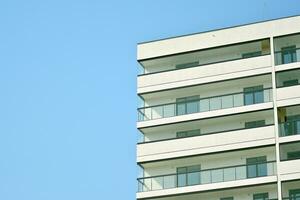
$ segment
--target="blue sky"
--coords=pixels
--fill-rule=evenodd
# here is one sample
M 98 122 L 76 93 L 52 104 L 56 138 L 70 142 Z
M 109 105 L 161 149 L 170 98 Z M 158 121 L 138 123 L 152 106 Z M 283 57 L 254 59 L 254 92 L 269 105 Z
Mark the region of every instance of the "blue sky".
M 181 0 L 147 1 L 138 0 L 134 1 L 52 0 L 47 1 L 29 0 L 25 1 L 4 0 L 0 2 L 0 173 L 0 200 L 47 200 L 116 199 L 129 200 L 135 198 L 136 182 L 135 146 L 137 135 L 135 127 L 137 99 L 136 94 L 136 78 L 138 67 L 136 60 L 136 43 L 149 40 L 157 39 L 264 20 L 300 14 L 300 0 L 257 0 L 245 1 L 237 0 L 217 1 Z

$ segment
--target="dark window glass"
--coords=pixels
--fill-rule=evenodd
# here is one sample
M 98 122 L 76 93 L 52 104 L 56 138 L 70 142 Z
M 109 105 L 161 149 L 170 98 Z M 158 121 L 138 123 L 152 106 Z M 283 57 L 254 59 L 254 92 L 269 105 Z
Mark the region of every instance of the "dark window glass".
M 200 131 L 200 129 L 198 129 L 194 130 L 182 131 L 176 133 L 176 137 L 179 138 L 187 137 L 196 136 L 201 134 Z
M 259 103 L 265 102 L 264 101 L 263 86 L 261 86 L 263 85 L 259 86 L 244 88 L 244 105 L 249 105 Z
M 249 58 L 262 55 L 262 52 L 260 51 L 256 51 L 258 52 L 251 52 L 242 54 L 242 58 Z
M 292 189 L 294 190 L 289 190 L 289 194 L 290 200 L 300 200 L 300 189 Z
M 261 157 L 247 158 L 246 163 L 247 161 L 247 177 L 250 178 L 264 176 L 268 175 L 267 174 L 267 161 L 266 156 L 263 156 Z
M 293 46 L 285 47 L 281 49 L 282 55 L 282 64 L 286 64 L 294 62 L 296 62 L 297 58 L 296 55 L 297 57 L 296 52 L 296 47 L 295 45 Z
M 295 159 L 300 159 L 300 151 L 296 151 L 292 152 L 288 152 L 287 154 L 287 158 L 288 160 Z
M 232 197 L 227 197 L 223 198 L 220 198 L 220 200 L 234 200 L 234 198 Z
M 252 128 L 265 126 L 265 120 L 259 120 L 257 121 L 245 122 L 245 128 Z
M 283 84 L 284 88 L 285 87 L 291 86 L 298 85 L 298 79 L 294 79 L 292 80 L 284 81 Z
M 300 134 L 300 115 L 295 115 L 291 116 L 287 116 L 286 118 L 286 121 L 284 125 L 284 127 L 286 135 L 293 135 Z
M 268 200 L 268 193 L 262 193 L 258 194 L 254 194 L 253 196 L 253 200 Z
M 176 69 L 182 69 L 187 68 L 194 67 L 199 65 L 199 61 L 195 61 L 197 62 L 192 62 L 180 64 L 176 65 Z

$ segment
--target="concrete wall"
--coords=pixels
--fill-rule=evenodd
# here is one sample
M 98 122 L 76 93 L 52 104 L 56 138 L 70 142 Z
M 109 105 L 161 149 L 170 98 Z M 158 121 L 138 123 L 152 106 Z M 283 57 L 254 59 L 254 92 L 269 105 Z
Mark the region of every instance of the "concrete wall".
M 300 28 L 300 16 L 295 16 L 297 17 L 293 17 L 275 20 L 248 25 L 236 27 L 202 33 L 185 36 L 157 41 L 139 44 L 138 47 L 137 56 L 138 60 L 151 58 L 159 56 L 167 55 L 189 51 L 209 48 L 219 46 L 248 41 L 265 38 L 269 38 L 271 36 L 279 36 L 299 32 Z M 198 42 L 200 41 L 206 41 L 204 42 Z M 231 37 L 234 35 L 236 37 Z

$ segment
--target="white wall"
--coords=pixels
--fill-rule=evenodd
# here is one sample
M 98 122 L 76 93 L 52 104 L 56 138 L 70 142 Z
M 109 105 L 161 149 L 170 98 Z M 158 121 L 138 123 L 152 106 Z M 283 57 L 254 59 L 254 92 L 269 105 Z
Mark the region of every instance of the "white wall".
M 253 195 L 255 194 L 264 193 L 268 193 L 269 195 L 269 199 L 277 198 L 277 186 L 274 184 L 270 185 L 267 185 L 251 187 L 250 186 L 245 188 L 233 189 L 222 190 L 220 191 L 208 192 L 192 194 L 185 195 L 161 198 L 158 200 L 202 200 L 200 199 L 207 200 L 220 200 L 220 198 L 227 197 L 234 197 L 235 200 L 253 200 Z

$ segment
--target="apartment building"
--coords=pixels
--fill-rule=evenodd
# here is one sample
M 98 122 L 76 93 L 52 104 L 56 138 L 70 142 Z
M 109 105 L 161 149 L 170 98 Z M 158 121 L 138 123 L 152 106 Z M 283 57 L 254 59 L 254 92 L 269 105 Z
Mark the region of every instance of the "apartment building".
M 143 104 L 137 109 L 138 115 L 137 129 L 143 137 L 137 144 L 137 163 L 142 172 L 137 181 L 137 199 L 162 200 L 260 200 L 274 199 L 295 200 L 300 199 L 300 15 L 278 19 L 194 34 L 137 44 L 138 52 L 137 59 L 142 68 L 137 80 L 137 93 Z

